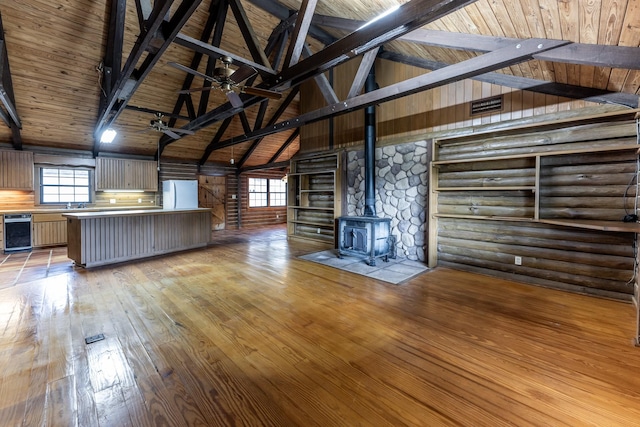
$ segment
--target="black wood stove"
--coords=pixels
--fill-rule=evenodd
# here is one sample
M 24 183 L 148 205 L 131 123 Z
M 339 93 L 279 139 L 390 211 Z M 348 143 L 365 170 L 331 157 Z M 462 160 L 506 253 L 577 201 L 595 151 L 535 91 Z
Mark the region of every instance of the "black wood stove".
M 395 258 L 395 239 L 390 232 L 390 218 L 378 218 L 375 211 L 375 184 L 374 180 L 375 168 L 375 106 L 365 108 L 365 131 L 364 144 L 365 170 L 364 174 L 365 188 L 365 203 L 363 216 L 345 216 L 337 218 L 338 248 L 338 257 L 342 258 L 343 255 L 351 255 L 368 256 L 368 263 L 371 267 L 376 265 L 375 259 L 381 257 L 386 262 L 389 257 Z M 367 92 L 376 89 L 375 76 L 372 68 L 367 79 L 365 88 Z

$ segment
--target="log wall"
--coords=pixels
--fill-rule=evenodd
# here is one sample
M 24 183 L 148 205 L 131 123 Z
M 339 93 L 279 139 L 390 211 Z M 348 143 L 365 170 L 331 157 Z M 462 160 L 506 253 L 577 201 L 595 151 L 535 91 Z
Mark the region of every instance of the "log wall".
M 633 147 L 637 140 L 635 122 L 617 122 L 567 127 L 562 129 L 525 133 L 512 132 L 507 136 L 494 135 L 442 140 L 434 146 L 435 160 L 432 174 L 435 184 L 432 226 L 437 244 L 430 249 L 437 251 L 437 265 L 517 279 L 524 282 L 601 296 L 630 300 L 634 292 L 635 234 L 631 232 L 615 232 L 558 226 L 538 222 L 547 219 L 563 219 L 569 221 L 595 220 L 621 223 L 624 216 L 635 211 L 637 152 L 633 150 L 599 151 L 616 146 Z M 521 258 L 522 265 L 515 265 L 516 256 Z

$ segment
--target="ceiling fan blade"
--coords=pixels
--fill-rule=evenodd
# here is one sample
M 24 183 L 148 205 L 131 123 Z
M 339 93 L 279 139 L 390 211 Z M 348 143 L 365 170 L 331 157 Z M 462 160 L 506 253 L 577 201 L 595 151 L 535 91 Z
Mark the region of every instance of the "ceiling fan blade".
M 176 140 L 181 138 L 181 136 L 174 132 L 168 129 L 166 129 L 162 130 L 162 132 L 174 139 L 176 139 Z
M 204 79 L 209 81 L 216 82 L 217 84 L 217 80 L 214 78 L 198 71 L 192 69 L 181 64 L 174 62 L 168 62 L 168 66 L 169 65 L 180 70 L 200 77 Z
M 244 106 L 244 102 L 240 99 L 239 95 L 232 91 L 228 91 L 227 93 L 226 91 L 226 95 L 229 100 L 229 101 L 234 108 L 240 108 Z
M 252 67 L 248 65 L 243 64 L 237 69 L 233 72 L 229 78 L 232 81 L 236 84 L 238 84 L 247 79 L 257 74 L 257 71 Z
M 242 87 L 242 91 L 250 95 L 260 96 L 272 99 L 281 99 L 282 95 L 280 92 L 273 91 L 271 90 L 254 87 Z
M 195 133 L 195 132 L 190 130 L 177 128 L 168 128 L 166 129 L 175 133 L 187 135 L 194 135 Z

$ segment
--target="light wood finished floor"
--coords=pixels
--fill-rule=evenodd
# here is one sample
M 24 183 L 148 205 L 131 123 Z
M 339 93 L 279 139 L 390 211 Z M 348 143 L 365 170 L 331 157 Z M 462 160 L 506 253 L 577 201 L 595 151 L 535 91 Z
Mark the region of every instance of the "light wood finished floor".
M 631 426 L 640 423 L 640 349 L 632 346 L 634 311 L 628 304 L 565 293 L 444 269 L 426 273 L 399 287 L 295 258 L 320 248 L 287 241 L 282 227 L 216 235 L 218 243 L 206 249 L 92 270 L 76 269 L 59 254 L 63 249 L 34 251 L 29 260 L 41 259 L 39 267 L 24 261 L 25 253 L 3 261 L 0 296 L 0 426 L 429 426 L 452 425 L 485 426 Z M 83 338 L 104 332 L 106 339 L 86 346 Z

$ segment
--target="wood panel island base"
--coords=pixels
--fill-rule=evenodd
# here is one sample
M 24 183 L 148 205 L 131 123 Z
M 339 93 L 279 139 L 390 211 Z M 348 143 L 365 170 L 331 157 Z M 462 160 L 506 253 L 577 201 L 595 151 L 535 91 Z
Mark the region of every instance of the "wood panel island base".
M 197 208 L 195 209 L 179 209 L 173 210 L 157 209 L 98 212 L 77 212 L 63 214 L 67 219 L 68 249 L 68 257 L 80 266 L 91 267 L 127 261 L 206 246 L 211 241 L 211 209 Z

